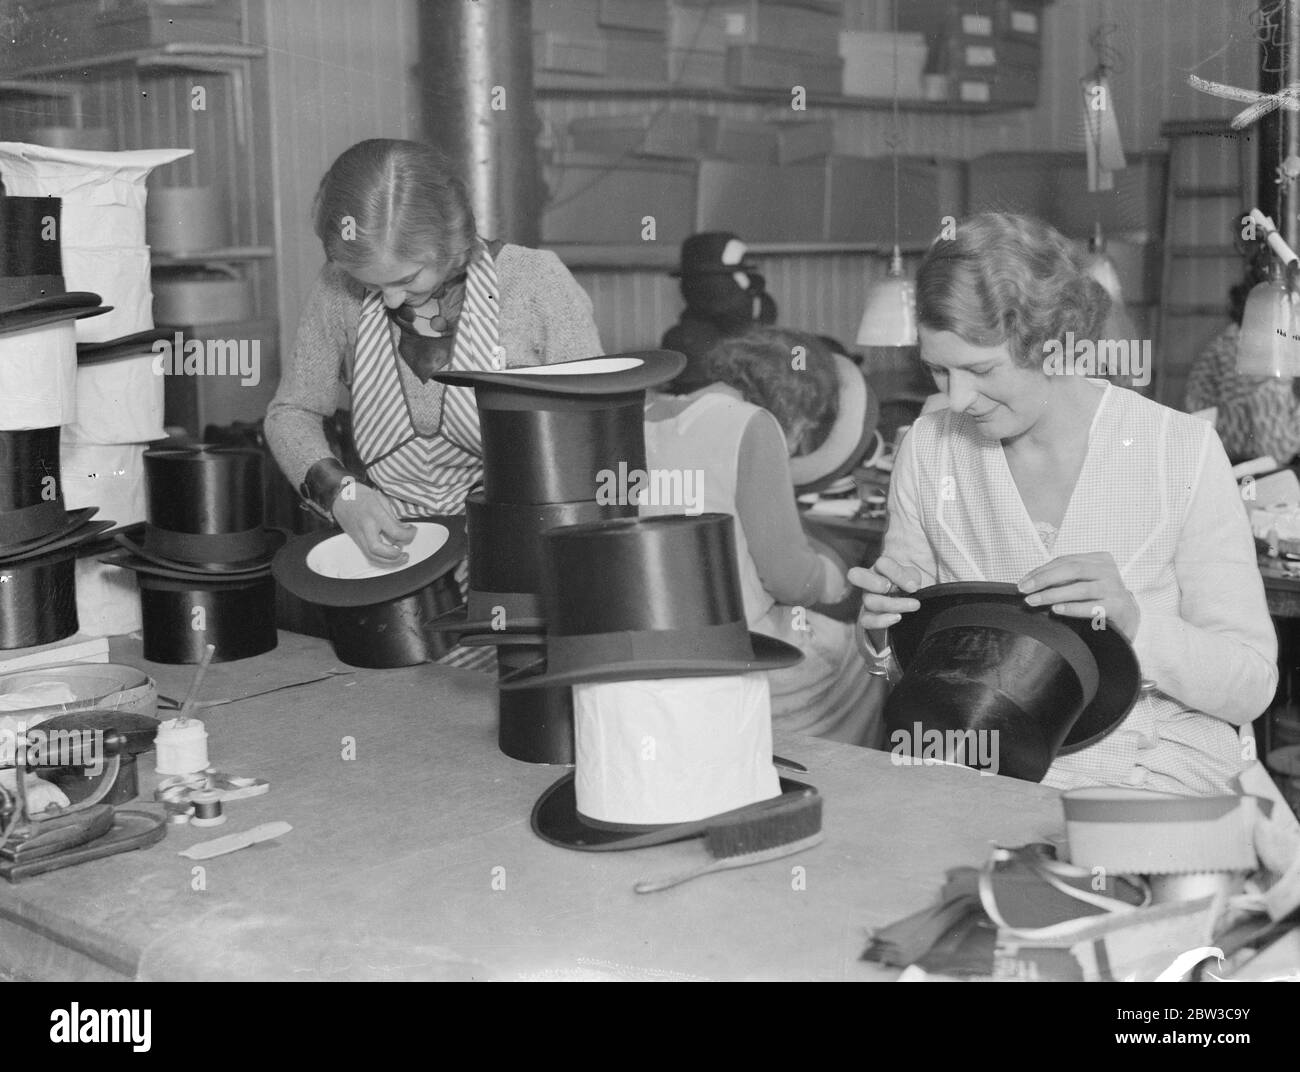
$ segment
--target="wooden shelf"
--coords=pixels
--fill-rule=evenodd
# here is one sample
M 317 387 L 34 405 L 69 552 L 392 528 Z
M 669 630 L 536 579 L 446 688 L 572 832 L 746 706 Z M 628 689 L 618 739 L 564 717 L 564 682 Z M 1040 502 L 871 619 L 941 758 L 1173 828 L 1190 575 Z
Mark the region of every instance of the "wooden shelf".
M 790 106 L 791 98 L 789 90 L 748 90 L 731 88 L 631 83 L 575 78 L 562 81 L 550 79 L 534 87 L 537 99 L 587 99 L 616 97 L 646 99 L 693 100 Z M 1032 108 L 1033 105 L 997 103 L 974 103 L 945 100 L 899 99 L 899 111 L 945 114 L 992 114 Z M 889 111 L 894 107 L 893 99 L 810 93 L 806 99 L 809 108 L 832 108 L 866 111 Z
M 570 270 L 626 271 L 631 272 L 658 271 L 668 272 L 679 265 L 680 248 L 678 243 L 603 244 L 543 243 L 541 247 L 554 252 Z M 892 243 L 838 243 L 819 241 L 786 243 L 746 242 L 749 252 L 756 257 L 769 257 L 843 254 L 888 257 L 892 251 Z M 929 246 L 924 245 L 902 245 L 900 250 L 904 256 L 921 256 Z
M 47 98 L 61 98 L 74 97 L 81 92 L 80 87 L 36 81 L 25 81 L 13 79 L 1 79 L 0 84 L 0 96 L 25 96 Z
M 264 55 L 265 49 L 260 46 L 237 44 L 171 43 L 148 48 L 39 65 L 14 72 L 15 79 L 46 78 L 121 67 L 133 67 L 139 70 L 163 70 L 211 73 Z

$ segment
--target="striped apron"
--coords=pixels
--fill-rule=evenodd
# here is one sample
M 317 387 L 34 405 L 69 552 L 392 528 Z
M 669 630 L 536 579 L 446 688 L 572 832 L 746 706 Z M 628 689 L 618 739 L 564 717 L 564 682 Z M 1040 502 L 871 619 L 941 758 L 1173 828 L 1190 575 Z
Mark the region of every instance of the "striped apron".
M 399 518 L 463 513 L 465 496 L 482 478 L 481 435 L 473 388 L 445 387 L 432 381 L 422 387 L 434 397 L 437 416 L 433 433 L 421 434 L 415 430 L 399 371 L 398 329 L 390 321 L 379 292 L 364 297 L 360 316 L 352 388 L 353 429 L 356 445 L 370 481 L 385 495 Z M 500 344 L 498 288 L 494 260 L 481 237 L 466 280 L 466 292 L 458 324 L 449 368 L 492 371 L 505 367 L 504 351 Z

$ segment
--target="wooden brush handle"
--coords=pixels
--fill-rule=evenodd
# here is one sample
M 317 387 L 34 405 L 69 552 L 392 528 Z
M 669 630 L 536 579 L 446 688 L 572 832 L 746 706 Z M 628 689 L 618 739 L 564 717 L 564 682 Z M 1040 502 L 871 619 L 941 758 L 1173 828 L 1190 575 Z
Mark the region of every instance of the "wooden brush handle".
M 692 869 L 662 878 L 643 880 L 634 885 L 635 893 L 649 893 L 668 889 L 704 875 L 724 870 L 738 868 L 782 858 L 819 844 L 825 835 L 820 832 L 786 844 L 735 856 L 712 860 L 705 864 Z

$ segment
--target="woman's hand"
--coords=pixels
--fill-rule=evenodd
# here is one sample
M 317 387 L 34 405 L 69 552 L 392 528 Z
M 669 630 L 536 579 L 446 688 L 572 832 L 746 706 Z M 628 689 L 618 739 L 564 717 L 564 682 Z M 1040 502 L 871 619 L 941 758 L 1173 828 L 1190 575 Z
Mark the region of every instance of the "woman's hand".
M 1099 618 L 1102 628 L 1112 625 L 1132 641 L 1140 624 L 1140 611 L 1136 599 L 1124 584 L 1113 557 L 1107 551 L 1084 554 L 1061 556 L 1030 572 L 1019 583 L 1018 587 L 1032 606 L 1050 605 L 1053 612 L 1063 616 L 1081 618 Z
M 870 569 L 856 567 L 848 572 L 849 581 L 863 589 L 862 610 L 858 619 L 859 626 L 865 629 L 886 629 L 901 619 L 901 614 L 919 609 L 919 601 L 906 596 L 891 594 L 899 591 L 908 593 L 917 591 L 923 579 L 915 567 L 905 566 L 886 556 L 880 556 Z
M 415 526 L 399 521 L 384 496 L 371 487 L 356 482 L 352 482 L 343 488 L 335 499 L 332 510 L 335 520 L 369 558 L 381 565 L 393 565 L 406 563 L 408 556 L 401 548 L 412 541 L 416 533 Z

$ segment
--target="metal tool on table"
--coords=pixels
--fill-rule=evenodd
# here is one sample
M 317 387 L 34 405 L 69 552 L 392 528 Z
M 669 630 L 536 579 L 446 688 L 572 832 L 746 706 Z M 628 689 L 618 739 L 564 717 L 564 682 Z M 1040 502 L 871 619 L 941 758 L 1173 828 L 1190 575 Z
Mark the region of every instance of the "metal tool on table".
M 13 881 L 154 844 L 165 836 L 165 819 L 147 812 L 115 808 L 105 801 L 117 786 L 124 755 L 132 749 L 127 735 L 112 728 L 84 731 L 80 738 L 72 731 L 63 730 L 52 742 L 39 726 L 27 733 L 21 759 L 17 764 L 15 794 L 0 790 L 0 876 Z M 93 766 L 103 762 L 101 777 L 93 791 L 83 799 L 63 807 L 52 806 L 34 814 L 29 807 L 25 776 L 29 769 Z M 83 748 L 85 731 L 98 735 L 97 749 Z

